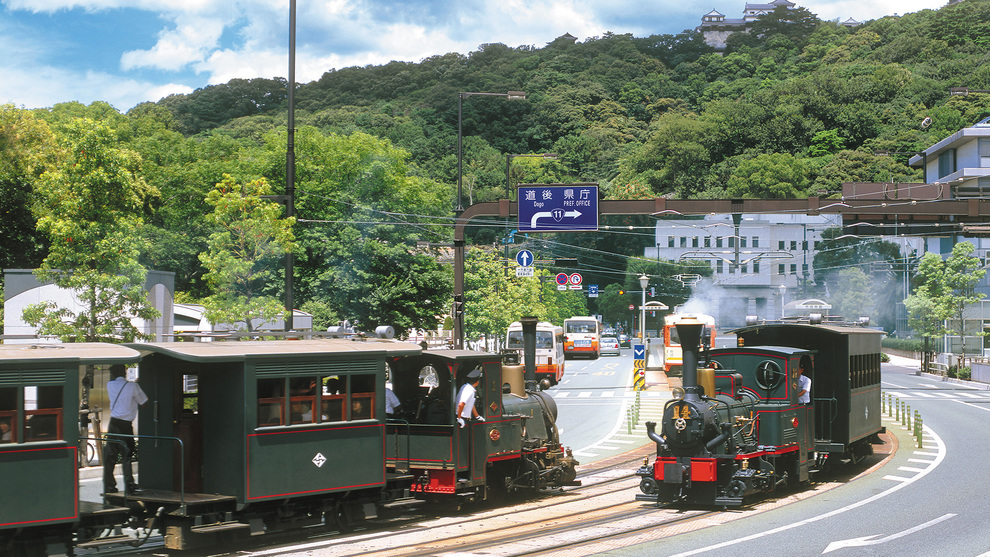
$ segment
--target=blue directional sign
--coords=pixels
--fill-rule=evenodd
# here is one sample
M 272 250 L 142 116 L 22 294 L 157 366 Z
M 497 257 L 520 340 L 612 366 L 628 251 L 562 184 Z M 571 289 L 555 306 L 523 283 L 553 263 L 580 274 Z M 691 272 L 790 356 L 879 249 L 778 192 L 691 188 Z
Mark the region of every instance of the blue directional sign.
M 519 266 L 526 267 L 532 266 L 534 261 L 533 253 L 529 250 L 520 250 L 516 255 L 516 261 Z
M 561 185 L 522 185 L 517 189 L 518 211 L 518 231 L 523 232 L 598 231 L 599 210 L 598 201 L 598 184 L 579 184 Z
M 633 344 L 633 360 L 646 360 L 645 353 L 645 345 L 641 344 Z
M 597 284 L 595 285 L 588 285 L 588 296 L 591 297 L 598 297 L 599 295 L 599 288 Z

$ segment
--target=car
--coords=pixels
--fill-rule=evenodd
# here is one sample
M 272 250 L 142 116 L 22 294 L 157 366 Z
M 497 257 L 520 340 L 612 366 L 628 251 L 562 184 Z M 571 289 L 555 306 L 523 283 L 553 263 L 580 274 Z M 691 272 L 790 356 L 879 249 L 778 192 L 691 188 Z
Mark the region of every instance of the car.
M 630 347 L 630 340 L 628 335 L 624 334 L 620 334 L 618 338 L 621 347 Z
M 604 356 L 605 355 L 610 354 L 618 356 L 621 355 L 621 348 L 618 339 L 614 337 L 602 337 L 600 344 L 600 354 Z

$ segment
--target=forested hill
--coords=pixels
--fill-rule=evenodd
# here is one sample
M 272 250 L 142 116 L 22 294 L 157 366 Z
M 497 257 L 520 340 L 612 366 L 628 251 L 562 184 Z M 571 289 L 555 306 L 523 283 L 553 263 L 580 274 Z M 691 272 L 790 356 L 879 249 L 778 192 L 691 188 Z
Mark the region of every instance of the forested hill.
M 876 151 L 912 153 L 990 114 L 990 95 L 949 96 L 949 87 L 990 90 L 990 0 L 968 0 L 945 8 L 870 21 L 854 29 L 821 20 L 802 8 L 781 19 L 782 11 L 763 17 L 752 34 L 731 35 L 725 53 L 715 53 L 695 32 L 639 38 L 624 34 L 610 34 L 581 41 L 560 38 L 541 48 L 485 44 L 469 54 L 442 54 L 414 63 L 401 62 L 328 71 L 316 82 L 299 85 L 296 96 L 296 124 L 342 134 L 360 131 L 383 138 L 408 151 L 417 172 L 443 183 L 456 182 L 457 92 L 527 92 L 526 102 L 479 96 L 464 98 L 464 176 L 472 202 L 493 200 L 504 194 L 505 154 L 558 153 L 558 162 L 539 167 L 551 176 L 525 174 L 517 178 L 600 182 L 610 197 L 669 195 L 684 197 L 781 197 L 834 194 L 843 181 L 920 181 L 920 172 L 904 166 L 907 156 L 875 156 Z M 236 80 L 158 102 L 173 113 L 175 129 L 187 135 L 221 133 L 248 140 L 286 123 L 285 80 Z

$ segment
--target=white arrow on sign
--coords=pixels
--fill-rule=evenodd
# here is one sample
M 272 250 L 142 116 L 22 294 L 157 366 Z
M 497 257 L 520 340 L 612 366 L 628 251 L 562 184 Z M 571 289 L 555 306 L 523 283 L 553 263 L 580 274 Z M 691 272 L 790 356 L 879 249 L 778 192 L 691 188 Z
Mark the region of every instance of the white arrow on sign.
M 537 221 L 541 218 L 550 217 L 554 218 L 558 223 L 565 217 L 577 218 L 581 216 L 581 212 L 576 210 L 568 211 L 564 211 L 560 209 L 553 209 L 555 210 L 534 213 L 531 219 L 531 228 L 537 228 Z
M 916 532 L 956 516 L 956 514 L 950 513 L 940 517 L 901 532 L 877 539 L 871 539 L 876 537 L 876 535 L 831 542 L 823 552 L 823 554 L 839 549 L 847 547 L 857 547 L 881 544 Z

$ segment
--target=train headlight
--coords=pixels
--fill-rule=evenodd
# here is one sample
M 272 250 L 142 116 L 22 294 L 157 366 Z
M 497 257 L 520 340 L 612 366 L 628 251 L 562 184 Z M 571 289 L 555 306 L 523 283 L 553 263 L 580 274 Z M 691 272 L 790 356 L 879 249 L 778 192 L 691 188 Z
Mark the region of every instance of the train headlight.
M 672 398 L 675 400 L 680 400 L 684 398 L 685 392 L 684 387 L 679 386 L 672 389 Z
M 798 427 L 799 423 L 799 421 L 797 417 L 793 417 L 791 422 L 793 427 L 796 428 Z

